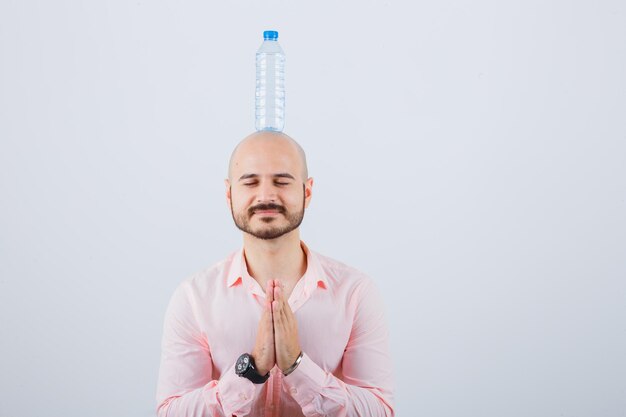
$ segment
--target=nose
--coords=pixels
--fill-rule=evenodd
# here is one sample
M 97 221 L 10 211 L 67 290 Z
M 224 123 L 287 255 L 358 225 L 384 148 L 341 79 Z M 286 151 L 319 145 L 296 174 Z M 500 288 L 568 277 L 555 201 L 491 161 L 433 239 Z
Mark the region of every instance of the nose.
M 271 181 L 262 181 L 258 188 L 257 201 L 259 203 L 266 203 L 270 202 L 274 203 L 276 200 L 276 189 Z

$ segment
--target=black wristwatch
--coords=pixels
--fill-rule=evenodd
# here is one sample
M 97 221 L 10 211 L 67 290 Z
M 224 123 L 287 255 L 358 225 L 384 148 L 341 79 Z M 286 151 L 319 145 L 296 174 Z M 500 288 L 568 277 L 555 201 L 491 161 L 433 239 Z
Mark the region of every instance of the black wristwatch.
M 270 372 L 263 376 L 258 373 L 254 360 L 250 354 L 244 353 L 238 358 L 235 366 L 235 370 L 236 374 L 240 376 L 248 379 L 252 382 L 256 384 L 262 384 L 266 382 L 270 375 Z

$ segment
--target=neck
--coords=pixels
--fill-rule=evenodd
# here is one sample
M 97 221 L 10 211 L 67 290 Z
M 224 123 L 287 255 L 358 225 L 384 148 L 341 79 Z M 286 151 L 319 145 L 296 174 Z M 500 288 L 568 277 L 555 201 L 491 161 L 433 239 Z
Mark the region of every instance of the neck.
M 253 278 L 265 289 L 268 281 L 273 279 L 277 279 L 284 283 L 288 287 L 292 286 L 304 275 L 307 265 L 307 260 L 304 251 L 300 245 L 299 229 L 296 229 L 276 239 L 266 240 L 259 239 L 249 234 L 244 234 L 244 253 L 248 271 Z

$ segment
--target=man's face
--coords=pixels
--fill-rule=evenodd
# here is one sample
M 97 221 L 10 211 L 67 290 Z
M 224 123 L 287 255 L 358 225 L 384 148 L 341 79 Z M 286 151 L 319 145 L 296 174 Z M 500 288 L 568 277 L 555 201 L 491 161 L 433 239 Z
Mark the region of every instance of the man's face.
M 237 152 L 232 168 L 230 181 L 227 181 L 227 196 L 234 222 L 239 229 L 260 239 L 275 239 L 298 228 L 302 221 L 310 198 L 310 187 L 312 179 L 305 181 L 302 177 L 302 164 L 299 156 L 290 144 L 279 141 L 256 141 L 243 144 Z

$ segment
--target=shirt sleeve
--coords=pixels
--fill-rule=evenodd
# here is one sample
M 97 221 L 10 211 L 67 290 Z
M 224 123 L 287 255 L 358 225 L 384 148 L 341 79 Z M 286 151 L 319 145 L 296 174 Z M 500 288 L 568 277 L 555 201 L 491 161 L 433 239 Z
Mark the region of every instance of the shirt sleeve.
M 382 298 L 373 283 L 368 280 L 354 292 L 350 305 L 355 308 L 355 316 L 350 337 L 342 359 L 342 375 L 341 379 L 322 369 L 305 353 L 296 370 L 284 378 L 284 388 L 302 408 L 304 415 L 308 417 L 327 416 L 339 417 L 376 416 L 394 417 L 393 398 L 393 380 L 392 363 L 389 351 L 388 330 L 385 319 Z
M 195 314 L 188 284 L 184 281 L 175 291 L 166 310 L 163 329 L 162 348 L 157 389 L 157 417 L 171 416 L 182 417 L 245 416 L 250 414 L 253 401 L 259 395 L 262 386 L 240 377 L 234 371 L 234 364 L 222 374 L 218 381 L 212 379 L 213 368 L 210 350 L 205 335 L 201 332 Z

